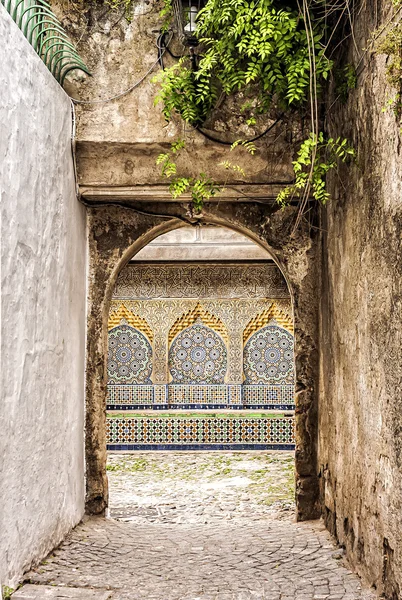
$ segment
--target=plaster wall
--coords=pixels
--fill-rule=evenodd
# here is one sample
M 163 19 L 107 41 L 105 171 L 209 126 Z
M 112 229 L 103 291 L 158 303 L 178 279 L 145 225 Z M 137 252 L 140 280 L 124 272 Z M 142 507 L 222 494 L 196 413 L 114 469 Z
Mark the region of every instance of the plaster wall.
M 84 509 L 84 396 L 86 261 L 86 236 L 85 209 L 77 202 L 71 151 L 71 109 L 69 99 L 50 74 L 4 9 L 0 5 L 0 110 L 1 118 L 0 155 L 2 196 L 1 201 L 1 362 L 0 443 L 0 583 L 14 586 L 26 568 L 46 555 L 82 517 Z
M 271 256 L 262 248 L 244 236 L 231 230 L 220 227 L 188 227 L 172 231 L 157 238 L 151 242 L 133 257 L 133 261 L 156 261 L 161 260 L 168 261 L 233 260 L 269 260 Z
M 402 597 L 402 422 L 401 399 L 402 375 L 401 349 L 402 341 L 402 173 L 400 124 L 393 113 L 381 111 L 395 92 L 386 82 L 387 56 L 374 54 L 370 46 L 359 69 L 357 88 L 351 91 L 346 105 L 335 104 L 328 126 L 331 134 L 346 136 L 351 140 L 358 153 L 356 164 L 343 169 L 331 182 L 333 198 L 326 211 L 323 245 L 323 283 L 321 329 L 321 367 L 319 405 L 319 456 L 322 508 L 327 525 L 345 547 L 349 558 L 356 569 L 388 599 L 396 600 Z M 372 32 L 388 20 L 389 14 L 381 14 L 378 3 L 367 4 L 354 25 L 357 47 L 365 48 Z M 358 59 L 352 46 L 344 61 L 357 65 Z

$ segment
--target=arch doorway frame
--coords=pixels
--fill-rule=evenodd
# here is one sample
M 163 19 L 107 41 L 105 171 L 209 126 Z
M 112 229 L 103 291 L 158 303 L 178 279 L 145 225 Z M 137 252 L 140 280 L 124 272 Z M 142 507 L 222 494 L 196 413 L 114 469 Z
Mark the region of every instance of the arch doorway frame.
M 287 283 L 291 298 L 294 322 L 296 391 L 295 396 L 296 447 L 295 460 L 297 521 L 319 518 L 320 513 L 317 456 L 318 419 L 317 414 L 318 372 L 318 312 L 319 292 L 313 293 L 318 277 L 318 239 L 308 228 L 290 237 L 290 227 L 294 220 L 294 210 L 272 211 L 272 206 L 257 206 L 250 210 L 250 203 L 240 212 L 238 202 L 234 211 L 229 203 L 204 208 L 203 214 L 192 221 L 188 219 L 187 206 L 164 205 L 164 215 L 148 213 L 133 206 L 97 206 L 88 209 L 89 271 L 87 330 L 85 451 L 86 469 L 86 514 L 104 514 L 108 504 L 108 489 L 106 462 L 107 331 L 108 315 L 113 292 L 119 274 L 126 264 L 144 247 L 162 234 L 190 225 L 216 225 L 230 229 L 247 237 L 267 251 L 281 271 Z

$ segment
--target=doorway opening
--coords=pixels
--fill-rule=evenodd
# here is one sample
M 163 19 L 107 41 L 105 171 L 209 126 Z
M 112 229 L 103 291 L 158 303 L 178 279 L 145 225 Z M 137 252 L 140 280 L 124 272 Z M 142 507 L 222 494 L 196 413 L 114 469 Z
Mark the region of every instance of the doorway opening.
M 295 445 L 294 402 L 295 378 L 292 304 L 287 284 L 279 268 L 265 250 L 239 233 L 217 226 L 182 227 L 161 235 L 138 252 L 118 275 L 110 305 L 108 325 L 107 441 L 111 516 L 122 519 L 184 519 L 205 518 L 205 511 L 216 518 L 222 510 L 243 519 L 245 497 L 253 506 L 253 514 L 294 515 L 294 452 Z

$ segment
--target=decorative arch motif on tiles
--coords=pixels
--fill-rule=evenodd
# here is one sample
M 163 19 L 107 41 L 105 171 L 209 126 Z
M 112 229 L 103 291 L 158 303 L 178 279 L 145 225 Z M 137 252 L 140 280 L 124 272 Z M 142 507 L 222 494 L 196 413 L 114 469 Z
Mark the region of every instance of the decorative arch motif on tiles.
M 279 385 L 294 384 L 294 341 L 293 336 L 290 332 L 276 324 L 269 324 L 256 332 L 250 336 L 244 348 L 243 366 L 246 385 Z
M 223 384 L 227 368 L 227 351 L 225 343 L 219 334 L 211 328 L 205 325 L 200 320 L 180 332 L 172 342 L 169 352 L 169 370 L 171 374 L 173 384 L 197 385 L 202 384 Z
M 286 329 L 293 336 L 294 329 L 291 315 L 281 307 L 280 309 L 274 301 L 270 307 L 261 312 L 249 321 L 244 330 L 243 335 L 243 344 L 245 345 L 247 341 L 253 334 L 273 321 L 280 327 Z
M 109 314 L 108 325 L 109 330 L 121 324 L 127 324 L 136 329 L 146 336 L 152 345 L 154 335 L 153 330 L 145 318 L 141 317 L 130 310 L 122 303 L 118 308 Z
M 108 334 L 108 361 L 107 365 L 108 375 L 108 385 L 114 385 L 119 384 L 132 385 L 151 384 L 152 362 L 152 348 L 147 338 L 141 331 L 126 324 L 123 324 L 111 329 Z
M 186 328 L 199 321 L 220 335 L 226 344 L 228 343 L 228 334 L 227 329 L 223 322 L 219 318 L 208 311 L 199 303 L 194 308 L 189 309 L 189 311 L 178 318 L 170 329 L 168 339 L 170 344 L 177 335 Z

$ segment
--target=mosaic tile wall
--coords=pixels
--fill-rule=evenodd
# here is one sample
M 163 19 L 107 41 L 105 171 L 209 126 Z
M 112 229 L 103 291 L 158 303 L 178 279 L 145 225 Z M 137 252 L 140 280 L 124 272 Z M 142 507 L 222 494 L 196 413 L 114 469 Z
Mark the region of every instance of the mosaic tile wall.
M 249 418 L 245 417 L 227 418 L 209 418 L 201 416 L 190 418 L 174 418 L 170 417 L 162 418 L 153 417 L 109 418 L 107 424 L 107 446 L 108 450 L 181 449 L 283 449 L 289 450 L 294 449 L 295 442 L 294 433 L 294 418 Z
M 109 447 L 129 444 L 130 448 L 173 445 L 202 448 L 222 444 L 237 445 L 252 444 L 266 447 L 293 444 L 293 417 L 277 420 L 258 418 L 246 427 L 243 417 L 222 420 L 219 425 L 201 416 L 188 426 L 185 436 L 182 421 L 151 416 L 145 420 L 130 418 L 129 411 L 142 410 L 177 410 L 240 409 L 292 411 L 294 407 L 293 327 L 291 304 L 286 284 L 279 269 L 271 263 L 261 263 L 237 265 L 225 264 L 137 264 L 126 267 L 119 276 L 110 309 L 109 322 L 108 388 L 107 409 L 111 411 L 127 411 L 127 419 L 108 418 Z
M 107 410 L 127 410 L 150 409 L 158 410 L 175 409 L 239 409 L 290 410 L 294 410 L 294 385 L 196 385 L 172 384 L 170 385 L 108 385 Z
M 223 384 L 227 369 L 227 352 L 225 344 L 221 337 L 212 329 L 204 325 L 200 321 L 186 328 L 175 337 L 170 347 L 168 361 L 169 370 L 172 377 L 171 384 Z
M 294 365 L 293 336 L 286 329 L 273 325 L 268 325 L 254 332 L 248 340 L 245 346 L 244 351 L 243 365 L 246 385 L 256 384 L 261 385 L 284 384 L 293 384 L 294 380 Z
M 109 331 L 108 342 L 108 385 L 123 384 L 152 384 L 150 377 L 152 370 L 152 349 L 150 344 L 145 335 L 138 330 L 125 324 L 122 324 Z

